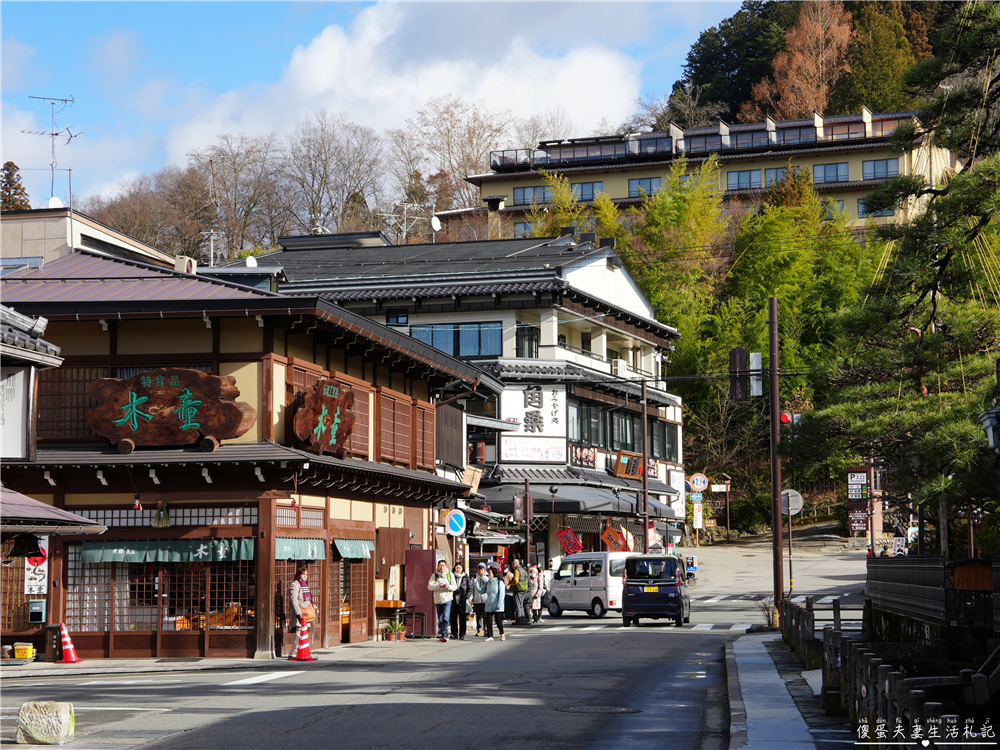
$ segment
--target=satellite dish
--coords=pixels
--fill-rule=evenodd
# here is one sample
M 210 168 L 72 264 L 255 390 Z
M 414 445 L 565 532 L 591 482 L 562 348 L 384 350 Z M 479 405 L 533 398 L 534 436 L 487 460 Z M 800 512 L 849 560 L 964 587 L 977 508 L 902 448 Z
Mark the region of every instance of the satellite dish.
M 440 231 L 442 226 L 440 221 L 437 216 L 432 216 L 430 221 L 432 229 L 435 232 Z
M 59 197 L 53 196 L 45 203 L 45 208 L 62 208 L 65 206 Z
M 257 259 L 253 256 L 247 256 L 245 260 L 247 267 L 253 268 L 258 266 Z

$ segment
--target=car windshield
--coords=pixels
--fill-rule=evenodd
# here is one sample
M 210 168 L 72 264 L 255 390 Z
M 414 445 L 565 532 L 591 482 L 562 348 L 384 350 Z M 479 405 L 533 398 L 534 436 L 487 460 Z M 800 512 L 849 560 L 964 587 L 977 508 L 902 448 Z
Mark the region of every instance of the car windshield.
M 672 558 L 628 558 L 625 562 L 626 577 L 629 579 L 654 580 L 674 579 L 676 575 L 676 561 Z

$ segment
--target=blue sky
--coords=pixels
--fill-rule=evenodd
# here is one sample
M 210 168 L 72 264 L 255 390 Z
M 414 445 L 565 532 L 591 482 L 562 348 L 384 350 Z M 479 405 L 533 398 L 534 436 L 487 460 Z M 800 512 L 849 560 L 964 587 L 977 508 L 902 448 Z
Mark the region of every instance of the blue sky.
M 602 119 L 621 122 L 641 96 L 662 96 L 679 76 L 687 51 L 699 33 L 738 10 L 738 2 L 659 3 L 516 3 L 28 2 L 4 1 L 2 7 L 2 160 L 17 162 L 34 206 L 49 198 L 49 140 L 22 130 L 50 130 L 50 106 L 29 96 L 75 97 L 75 105 L 58 114 L 56 126 L 83 133 L 70 144 L 57 140 L 58 167 L 72 168 L 75 196 L 112 192 L 122 180 L 172 164 L 183 165 L 190 150 L 209 146 L 217 135 L 228 132 L 287 134 L 319 108 L 343 111 L 349 119 L 378 130 L 401 126 L 432 96 L 450 93 L 523 118 L 559 107 L 572 122 L 574 135 L 589 135 Z M 66 172 L 56 176 L 56 195 L 68 200 Z

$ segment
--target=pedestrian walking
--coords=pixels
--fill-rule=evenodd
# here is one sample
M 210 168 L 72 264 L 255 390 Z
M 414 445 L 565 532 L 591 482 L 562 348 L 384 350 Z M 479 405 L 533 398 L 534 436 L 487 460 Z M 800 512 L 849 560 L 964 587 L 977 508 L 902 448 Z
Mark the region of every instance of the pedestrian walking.
M 513 581 L 514 591 L 514 600 L 515 612 L 517 619 L 517 624 L 528 624 L 530 616 L 529 581 L 528 571 L 524 567 L 519 558 L 514 558 L 514 577 Z
M 452 636 L 464 641 L 467 631 L 467 622 L 468 610 L 471 606 L 471 598 L 473 591 L 472 579 L 464 572 L 464 567 L 460 562 L 454 565 L 453 572 L 457 587 L 454 591 L 450 617 Z
M 501 579 L 505 590 L 504 607 L 505 619 L 512 622 L 515 618 L 515 600 L 513 586 L 515 576 L 515 572 L 512 564 L 508 563 L 504 567 L 503 575 Z
M 544 581 L 536 566 L 532 565 L 529 570 L 529 581 L 530 623 L 537 623 L 541 621 L 541 600 L 543 592 Z
M 476 576 L 473 582 L 473 608 L 476 620 L 476 637 L 482 637 L 484 632 L 485 599 L 478 586 L 480 582 L 485 585 L 489 577 L 487 571 L 487 566 L 484 562 L 478 564 Z
M 438 627 L 441 642 L 447 642 L 449 631 L 449 623 L 453 597 L 453 592 L 458 588 L 453 573 L 449 571 L 446 560 L 439 560 L 436 572 L 431 577 L 428 583 L 428 589 L 432 591 L 438 618 Z
M 475 584 L 484 599 L 486 637 L 484 641 L 493 641 L 494 623 L 499 633 L 501 640 L 505 641 L 503 623 L 505 591 L 501 572 L 498 565 L 494 564 L 488 568 L 488 575 L 485 581 L 481 578 L 477 578 Z
M 298 632 L 303 624 L 307 624 L 315 619 L 315 603 L 308 584 L 308 567 L 300 566 L 296 572 L 296 576 L 289 586 L 289 593 L 294 618 L 289 632 Z

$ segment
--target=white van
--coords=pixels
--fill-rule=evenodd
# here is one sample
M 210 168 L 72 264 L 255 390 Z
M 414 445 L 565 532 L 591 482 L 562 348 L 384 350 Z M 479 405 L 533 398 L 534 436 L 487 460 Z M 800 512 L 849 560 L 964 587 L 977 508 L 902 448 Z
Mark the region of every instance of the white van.
M 632 552 L 581 552 L 564 557 L 559 568 L 554 574 L 550 585 L 551 601 L 548 608 L 550 616 L 557 617 L 567 610 L 584 610 L 592 617 L 603 618 L 608 609 L 620 610 L 622 606 L 624 560 L 639 553 Z

